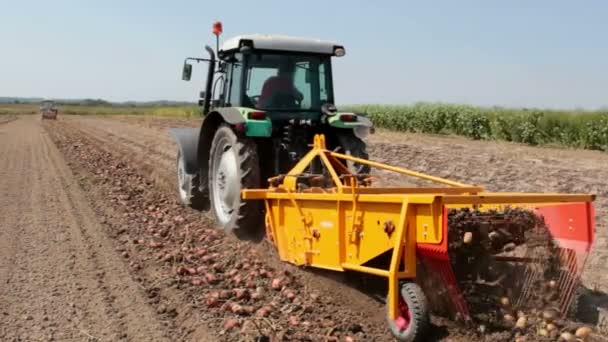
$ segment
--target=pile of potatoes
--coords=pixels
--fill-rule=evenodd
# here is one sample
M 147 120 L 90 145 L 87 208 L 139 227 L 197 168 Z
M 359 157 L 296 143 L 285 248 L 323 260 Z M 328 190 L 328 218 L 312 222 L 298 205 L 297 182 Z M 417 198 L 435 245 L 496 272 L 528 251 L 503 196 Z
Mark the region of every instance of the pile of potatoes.
M 502 331 L 501 340 L 508 334 L 508 340 L 520 342 L 527 341 L 589 341 L 593 330 L 589 327 L 564 319 L 558 308 L 560 290 L 556 281 L 559 262 L 556 258 L 555 249 L 548 230 L 541 219 L 532 212 L 524 209 L 508 208 L 501 211 L 494 210 L 486 211 L 464 208 L 450 210 L 448 214 L 449 254 L 460 286 L 469 304 L 473 318 L 480 327 L 479 331 L 487 335 Z M 492 258 L 496 256 L 527 256 L 533 249 L 535 257 L 541 257 L 536 280 L 524 285 L 532 287 L 530 293 L 523 301 L 519 298 L 523 284 L 525 264 L 493 262 Z

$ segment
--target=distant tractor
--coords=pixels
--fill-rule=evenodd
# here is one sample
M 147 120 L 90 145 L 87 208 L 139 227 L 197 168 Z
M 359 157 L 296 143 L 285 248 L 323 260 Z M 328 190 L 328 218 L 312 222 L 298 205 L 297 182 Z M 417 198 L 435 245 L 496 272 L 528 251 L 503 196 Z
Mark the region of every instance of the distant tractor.
M 200 94 L 199 104 L 204 119 L 200 129 L 182 128 L 170 130 L 178 143 L 177 170 L 179 199 L 185 205 L 197 208 L 209 208 L 219 226 L 241 238 L 255 240 L 264 235 L 264 211 L 262 202 L 242 200 L 241 189 L 266 187 L 268 178 L 288 172 L 310 149 L 315 134 L 324 134 L 329 149 L 367 160 L 366 146 L 363 139 L 374 130 L 371 121 L 361 114 L 339 111 L 335 108 L 331 58 L 345 56 L 345 48 L 336 42 L 274 35 L 241 35 L 228 40 L 219 48 L 219 36 L 222 30 L 220 23 L 215 23 L 213 31 L 217 40 L 217 55 L 210 46 L 205 47 L 210 58 L 186 58 L 182 74 L 183 80 L 191 80 L 192 66 L 189 61 L 208 62 L 208 70 L 205 88 Z M 344 160 L 345 164 L 356 173 L 369 174 L 369 166 Z
M 40 112 L 42 119 L 48 119 L 57 120 L 58 110 L 53 100 L 46 100 L 41 102 L 40 108 Z

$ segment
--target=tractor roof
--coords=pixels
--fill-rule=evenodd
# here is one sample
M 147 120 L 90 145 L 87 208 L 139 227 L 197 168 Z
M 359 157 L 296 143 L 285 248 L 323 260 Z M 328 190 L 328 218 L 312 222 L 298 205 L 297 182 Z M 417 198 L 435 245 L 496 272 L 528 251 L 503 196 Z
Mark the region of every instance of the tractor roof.
M 221 52 L 226 52 L 238 49 L 243 41 L 250 41 L 253 45 L 254 49 L 272 50 L 310 53 L 334 55 L 336 48 L 343 48 L 338 42 L 315 39 L 277 35 L 255 34 L 249 34 L 247 35 L 240 35 L 229 39 L 225 41 L 220 49 Z

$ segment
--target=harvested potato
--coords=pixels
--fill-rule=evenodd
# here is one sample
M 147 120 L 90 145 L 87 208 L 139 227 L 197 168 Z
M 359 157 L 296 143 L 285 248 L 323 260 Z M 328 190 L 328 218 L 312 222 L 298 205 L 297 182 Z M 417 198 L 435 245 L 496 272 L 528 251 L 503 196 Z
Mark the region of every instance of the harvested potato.
M 575 335 L 576 337 L 584 340 L 587 339 L 590 334 L 591 334 L 592 330 L 590 327 L 584 326 L 579 328 L 578 328 L 575 333 Z
M 473 233 L 471 232 L 465 232 L 463 238 L 463 242 L 466 244 L 471 244 L 473 240 Z
M 568 342 L 572 342 L 576 341 L 576 337 L 572 334 L 569 332 L 563 332 L 560 336 L 560 340 L 563 341 Z
M 559 313 L 556 310 L 552 309 L 547 309 L 542 312 L 542 316 L 544 320 L 548 323 L 550 323 L 554 321 L 557 317 Z

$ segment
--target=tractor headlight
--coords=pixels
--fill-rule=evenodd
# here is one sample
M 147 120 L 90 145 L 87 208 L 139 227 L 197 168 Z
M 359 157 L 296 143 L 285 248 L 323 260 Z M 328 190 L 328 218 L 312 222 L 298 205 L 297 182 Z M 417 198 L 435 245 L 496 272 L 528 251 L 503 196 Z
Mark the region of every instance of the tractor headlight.
M 358 126 L 352 129 L 355 136 L 362 140 L 364 140 L 371 132 L 372 134 L 372 128 L 367 126 Z

